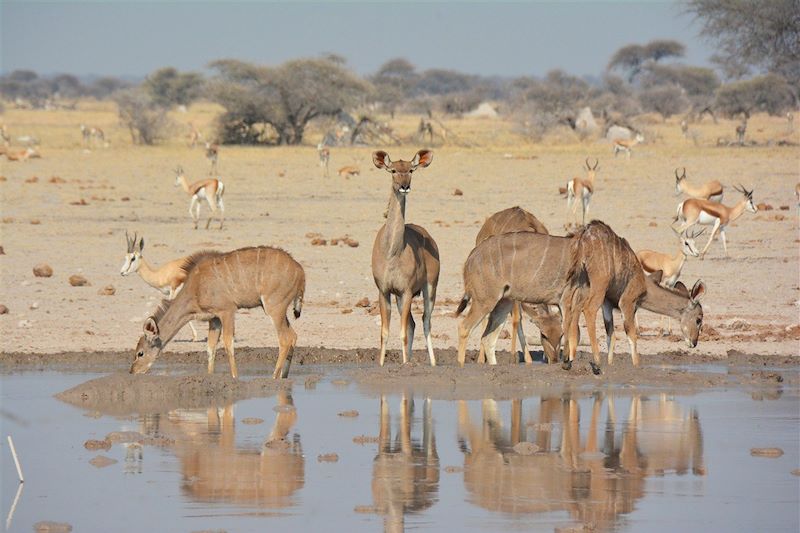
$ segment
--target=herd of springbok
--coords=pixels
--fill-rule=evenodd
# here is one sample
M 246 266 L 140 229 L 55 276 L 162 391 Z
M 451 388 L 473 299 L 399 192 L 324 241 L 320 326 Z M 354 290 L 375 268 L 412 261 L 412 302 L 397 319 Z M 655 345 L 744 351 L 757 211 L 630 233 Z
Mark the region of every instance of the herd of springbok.
M 585 221 L 600 161 L 585 159 L 586 178 L 575 178 L 566 183 L 568 218 L 577 218 L 577 205 L 582 205 L 581 220 L 566 236 L 551 235 L 534 214 L 515 206 L 488 216 L 463 267 L 464 292 L 454 316 L 463 315 L 458 327 L 457 364 L 465 365 L 468 336 L 480 323 L 482 332 L 478 361 L 497 365 L 496 344 L 508 316 L 512 314 L 512 357 L 517 361 L 517 338 L 526 364 L 532 362 L 520 319 L 527 314 L 538 327 L 543 354 L 551 364 L 563 359 L 563 368 L 569 371 L 576 356 L 579 316 L 583 314 L 593 356 L 590 366 L 595 374 L 600 374 L 600 351 L 594 324 L 601 309 L 607 337 L 607 364 L 612 365 L 614 349 L 613 309 L 620 310 L 634 366 L 639 366 L 636 313 L 640 307 L 678 322 L 682 336 L 690 347 L 696 346 L 703 321 L 701 299 L 707 290 L 700 279 L 689 288 L 678 280 L 688 257 L 703 257 L 718 233 L 727 256 L 726 227 L 746 211 L 756 212 L 752 191 L 738 186 L 742 199 L 733 206 L 722 205 L 723 187 L 717 180 L 694 186 L 676 168 L 676 194 L 688 197 L 678 205 L 672 228 L 679 243 L 675 255 L 649 250 L 636 251 L 601 220 Z M 234 315 L 238 309 L 261 307 L 278 332 L 279 352 L 273 378 L 287 378 L 297 337 L 286 315 L 291 305 L 295 319 L 300 317 L 305 289 L 305 269 L 284 250 L 267 246 L 243 248 L 226 253 L 203 251 L 152 268 L 143 258 L 144 239 L 127 237 L 127 252 L 121 275 L 138 272 L 142 279 L 168 296 L 154 314 L 146 319 L 130 372 L 146 373 L 169 341 L 185 325 L 197 320 L 208 322 L 208 372 L 213 373 L 216 346 L 221 336 L 234 379 L 238 374 L 234 356 Z M 422 323 L 430 365 L 437 365 L 430 333 L 440 271 L 439 247 L 426 228 L 406 222 L 406 207 L 414 173 L 432 164 L 433 152 L 419 149 L 411 160 L 392 160 L 384 150 L 372 153 L 373 164 L 390 174 L 390 191 L 385 223 L 377 232 L 372 251 L 372 273 L 379 294 L 380 326 L 379 365 L 385 364 L 393 295 L 399 313 L 403 363 L 410 361 L 416 325 L 411 313 L 413 297 L 423 295 Z M 190 213 L 197 229 L 200 206 L 205 200 L 211 210 L 206 229 L 214 216 L 224 222 L 223 183 L 214 177 L 190 184 L 179 166 L 174 183 L 191 196 Z M 711 236 L 701 252 L 695 245 L 699 225 L 712 226 Z M 330 150 L 319 145 L 320 164 L 327 176 Z M 614 147 L 615 154 L 641 142 L 641 138 Z M 213 172 L 216 166 L 217 150 L 210 157 Z

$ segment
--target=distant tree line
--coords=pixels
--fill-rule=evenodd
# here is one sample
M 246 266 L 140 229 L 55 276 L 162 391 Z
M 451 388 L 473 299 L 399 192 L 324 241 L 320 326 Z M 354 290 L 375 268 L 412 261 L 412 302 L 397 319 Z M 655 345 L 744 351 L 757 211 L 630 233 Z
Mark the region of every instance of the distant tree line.
M 409 60 L 400 57 L 387 61 L 373 74 L 362 78 L 348 69 L 344 58 L 336 55 L 293 60 L 273 67 L 229 59 L 211 62 L 209 77 L 168 67 L 155 71 L 137 85 L 114 78 L 99 78 L 87 82 L 69 74 L 41 77 L 32 71 L 18 70 L 0 77 L 0 95 L 5 101 L 37 108 L 52 106 L 68 107 L 80 98 L 112 99 L 118 104 L 120 118 L 136 143 L 153 144 L 166 137 L 170 127 L 167 112 L 202 98 L 221 104 L 225 111 L 217 118 L 217 141 L 232 144 L 301 144 L 310 121 L 350 118 L 353 123 L 369 120 L 369 115 L 405 113 L 460 115 L 475 109 L 482 101 L 492 101 L 500 110 L 519 121 L 530 135 L 538 137 L 558 125 L 577 128 L 580 109 L 589 107 L 608 124 L 626 124 L 630 117 L 652 111 L 666 118 L 684 114 L 689 120 L 704 114 L 749 117 L 753 112 L 782 113 L 800 104 L 800 19 L 797 0 L 772 0 L 768 2 L 717 0 L 686 0 L 685 9 L 699 22 L 701 34 L 716 44 L 715 69 L 682 64 L 686 46 L 674 40 L 662 40 L 623 46 L 612 55 L 602 78 L 581 78 L 556 69 L 541 77 L 502 78 L 471 75 L 447 69 L 418 70 Z

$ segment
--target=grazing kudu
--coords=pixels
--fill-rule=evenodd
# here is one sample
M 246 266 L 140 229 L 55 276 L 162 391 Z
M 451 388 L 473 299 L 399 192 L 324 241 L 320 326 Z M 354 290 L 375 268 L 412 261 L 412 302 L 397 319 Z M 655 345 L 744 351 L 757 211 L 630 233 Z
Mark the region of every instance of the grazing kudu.
M 688 199 L 678 204 L 676 217 L 674 217 L 673 222 L 681 222 L 678 232 L 682 234 L 696 224 L 713 226 L 708 242 L 700 254 L 700 258 L 702 259 L 718 231 L 720 234 L 726 258 L 728 254 L 725 229 L 729 223 L 735 221 L 746 211 L 756 213 L 758 209 L 753 200 L 753 190 L 748 190 L 740 186 L 735 188 L 744 196 L 737 204 L 731 207 L 718 203 L 700 199 Z
M 175 182 L 176 187 L 180 186 L 191 198 L 189 212 L 194 222 L 194 229 L 198 228 L 202 200 L 206 200 L 210 208 L 211 212 L 207 221 L 206 229 L 208 229 L 213 218 L 216 215 L 220 223 L 220 229 L 222 229 L 224 224 L 224 204 L 223 200 L 224 190 L 224 184 L 220 179 L 211 178 L 197 181 L 190 184 L 187 179 L 181 166 L 178 166 L 175 170 L 176 177 Z
M 205 142 L 205 157 L 210 161 L 210 166 L 209 175 L 217 175 L 217 168 L 219 152 L 219 145 L 215 143 Z
M 561 335 L 561 321 L 558 310 L 545 305 L 534 305 L 515 302 L 512 312 L 511 352 L 516 362 L 516 340 L 519 339 L 525 362 L 529 364 L 532 360 L 528 351 L 521 320 L 521 314 L 524 309 L 540 330 L 541 345 L 548 361 L 553 362 L 557 361 Z M 498 212 L 492 215 L 485 221 L 476 238 L 476 246 L 488 238 L 498 234 L 525 231 L 543 234 L 549 234 L 547 228 L 531 213 L 519 207 L 515 206 Z M 478 363 L 483 363 L 485 359 L 485 354 L 482 343 L 478 358 Z
M 136 233 L 131 239 L 126 231 L 127 250 L 120 274 L 126 276 L 136 272 L 147 284 L 165 294 L 170 300 L 174 299 L 178 291 L 182 287 L 187 275 L 187 257 L 173 260 L 163 264 L 159 268 L 154 268 L 144 259 L 143 254 L 144 241 L 143 237 L 137 239 Z M 190 320 L 189 325 L 192 331 L 193 340 L 197 340 L 197 331 Z
M 231 374 L 235 379 L 238 375 L 234 354 L 234 320 L 237 309 L 261 307 L 272 321 L 278 336 L 279 352 L 273 378 L 287 377 L 297 337 L 286 316 L 288 306 L 292 304 L 295 318 L 300 317 L 305 287 L 304 268 L 286 252 L 276 248 L 261 246 L 238 249 L 228 253 L 200 252 L 189 257 L 187 261 L 188 274 L 183 287 L 173 300 L 163 301 L 155 314 L 147 319 L 143 327 L 144 333 L 138 342 L 131 373 L 144 373 L 150 368 L 165 346 L 183 325 L 192 319 L 209 321 L 208 342 L 208 373 L 213 373 L 215 352 L 220 333 L 229 359 Z
M 572 218 L 577 219 L 577 209 L 579 202 L 582 210 L 582 220 L 581 225 L 585 225 L 586 216 L 594 189 L 594 183 L 599 162 L 597 159 L 594 165 L 590 165 L 588 156 L 585 162 L 587 175 L 585 179 L 576 177 L 568 181 L 567 186 L 567 209 L 572 211 Z
M 644 136 L 640 133 L 636 133 L 634 139 L 615 139 L 613 142 L 613 149 L 615 158 L 620 152 L 625 152 L 628 160 L 630 159 L 632 148 L 636 145 L 644 141 Z
M 391 315 L 391 295 L 395 295 L 400 316 L 400 324 L 402 339 L 402 361 L 406 364 L 411 356 L 415 324 L 411 312 L 412 298 L 421 293 L 424 299 L 423 326 L 431 365 L 435 366 L 435 358 L 431 338 L 431 318 L 435 303 L 440 267 L 438 246 L 428 232 L 420 226 L 405 223 L 406 198 L 411 189 L 412 173 L 418 169 L 427 167 L 432 162 L 432 151 L 420 149 L 411 161 L 391 161 L 387 152 L 379 151 L 373 152 L 373 162 L 377 168 L 385 170 L 391 174 L 392 182 L 386 222 L 377 233 L 372 252 L 372 272 L 378 290 L 381 321 L 381 344 L 379 364 L 384 365 Z
M 708 200 L 715 202 L 721 202 L 723 197 L 723 185 L 717 180 L 712 180 L 707 182 L 700 186 L 694 186 L 688 183 L 686 175 L 686 168 L 684 167 L 681 175 L 678 174 L 678 168 L 675 169 L 675 175 L 676 181 L 675 185 L 676 191 L 676 197 L 682 193 L 691 198 L 696 198 Z
M 317 145 L 317 148 L 320 166 L 323 170 L 323 177 L 327 178 L 329 175 L 330 149 L 322 143 Z

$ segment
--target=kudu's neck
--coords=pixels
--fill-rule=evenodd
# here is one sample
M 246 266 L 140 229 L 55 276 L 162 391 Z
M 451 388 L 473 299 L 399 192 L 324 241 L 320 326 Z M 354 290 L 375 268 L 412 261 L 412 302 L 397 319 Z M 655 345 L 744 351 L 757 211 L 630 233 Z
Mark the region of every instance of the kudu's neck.
M 645 296 L 641 303 L 641 307 L 649 311 L 662 315 L 678 319 L 689 304 L 689 298 L 666 288 L 647 280 Z
M 157 324 L 163 347 L 174 337 L 181 328 L 191 320 L 192 316 L 195 312 L 194 299 L 189 290 L 181 290 L 174 299 L 170 301 L 168 309 L 160 318 Z
M 385 251 L 385 255 L 389 257 L 399 255 L 404 247 L 406 195 L 397 192 L 392 190 L 389 201 L 383 247 Z

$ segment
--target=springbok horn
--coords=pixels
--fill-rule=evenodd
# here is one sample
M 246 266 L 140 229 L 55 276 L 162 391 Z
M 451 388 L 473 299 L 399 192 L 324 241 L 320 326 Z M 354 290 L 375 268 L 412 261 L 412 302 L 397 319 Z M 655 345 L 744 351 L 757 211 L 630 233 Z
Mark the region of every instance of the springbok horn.
M 587 170 L 591 170 L 591 167 L 589 163 L 589 157 L 587 157 L 585 161 L 586 166 Z
M 596 158 L 596 162 L 594 166 L 593 165 L 592 170 L 596 170 L 599 164 L 599 160 L 600 159 Z

